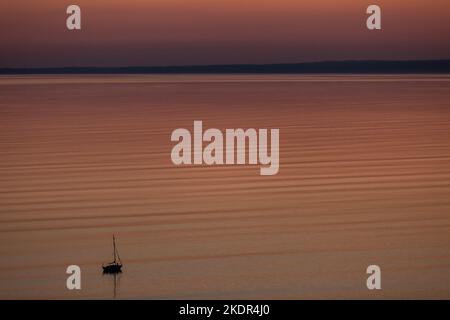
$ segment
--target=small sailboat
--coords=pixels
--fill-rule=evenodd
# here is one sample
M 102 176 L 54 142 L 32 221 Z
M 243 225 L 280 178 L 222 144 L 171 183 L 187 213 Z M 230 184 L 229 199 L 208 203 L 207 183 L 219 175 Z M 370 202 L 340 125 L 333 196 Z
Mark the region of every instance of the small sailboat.
M 114 259 L 113 262 L 109 263 L 106 265 L 102 265 L 103 271 L 103 273 L 108 273 L 112 274 L 121 273 L 122 271 L 121 272 L 122 265 L 118 251 L 116 247 L 115 241 L 115 237 L 113 234 L 113 255 Z

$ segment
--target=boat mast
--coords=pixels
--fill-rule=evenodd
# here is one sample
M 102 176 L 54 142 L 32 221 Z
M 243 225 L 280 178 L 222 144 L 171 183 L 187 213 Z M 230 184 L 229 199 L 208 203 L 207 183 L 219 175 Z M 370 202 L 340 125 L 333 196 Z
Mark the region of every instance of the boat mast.
M 115 241 L 115 237 L 113 234 L 113 244 L 114 258 L 114 263 L 116 263 L 116 250 Z

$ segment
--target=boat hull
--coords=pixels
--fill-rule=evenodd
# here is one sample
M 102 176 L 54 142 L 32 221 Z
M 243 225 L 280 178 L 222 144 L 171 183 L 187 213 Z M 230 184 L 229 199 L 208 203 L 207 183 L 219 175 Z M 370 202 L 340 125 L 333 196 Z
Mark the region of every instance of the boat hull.
M 122 271 L 121 272 L 122 265 L 118 264 L 114 264 L 112 265 L 102 266 L 103 270 L 103 273 L 121 273 Z

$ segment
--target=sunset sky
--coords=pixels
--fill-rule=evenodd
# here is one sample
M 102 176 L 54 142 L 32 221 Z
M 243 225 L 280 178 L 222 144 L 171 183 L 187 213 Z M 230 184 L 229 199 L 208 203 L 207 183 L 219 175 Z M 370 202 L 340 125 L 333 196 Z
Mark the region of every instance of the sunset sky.
M 364 59 L 450 59 L 450 0 L 380 0 L 376 1 L 358 0 L 129 0 L 78 0 L 73 2 L 57 0 L 2 0 L 0 4 L 0 67 L 110 66 L 216 64 L 245 63 L 279 63 L 330 60 Z M 366 7 L 371 4 L 379 4 L 382 9 L 382 31 L 370 31 L 366 29 Z M 66 29 L 66 7 L 71 4 L 78 4 L 82 10 L 82 31 L 70 31 Z

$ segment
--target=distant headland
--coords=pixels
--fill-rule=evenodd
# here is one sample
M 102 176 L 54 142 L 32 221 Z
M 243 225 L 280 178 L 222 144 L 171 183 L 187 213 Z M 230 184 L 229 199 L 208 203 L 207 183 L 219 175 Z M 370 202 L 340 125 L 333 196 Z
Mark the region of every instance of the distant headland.
M 140 66 L 118 67 L 49 67 L 27 68 L 0 68 L 0 74 L 7 75 L 32 74 L 443 74 L 450 73 L 450 59 L 448 60 L 364 60 L 330 61 L 295 63 L 269 64 L 242 64 L 220 65 L 199 65 L 177 66 Z

